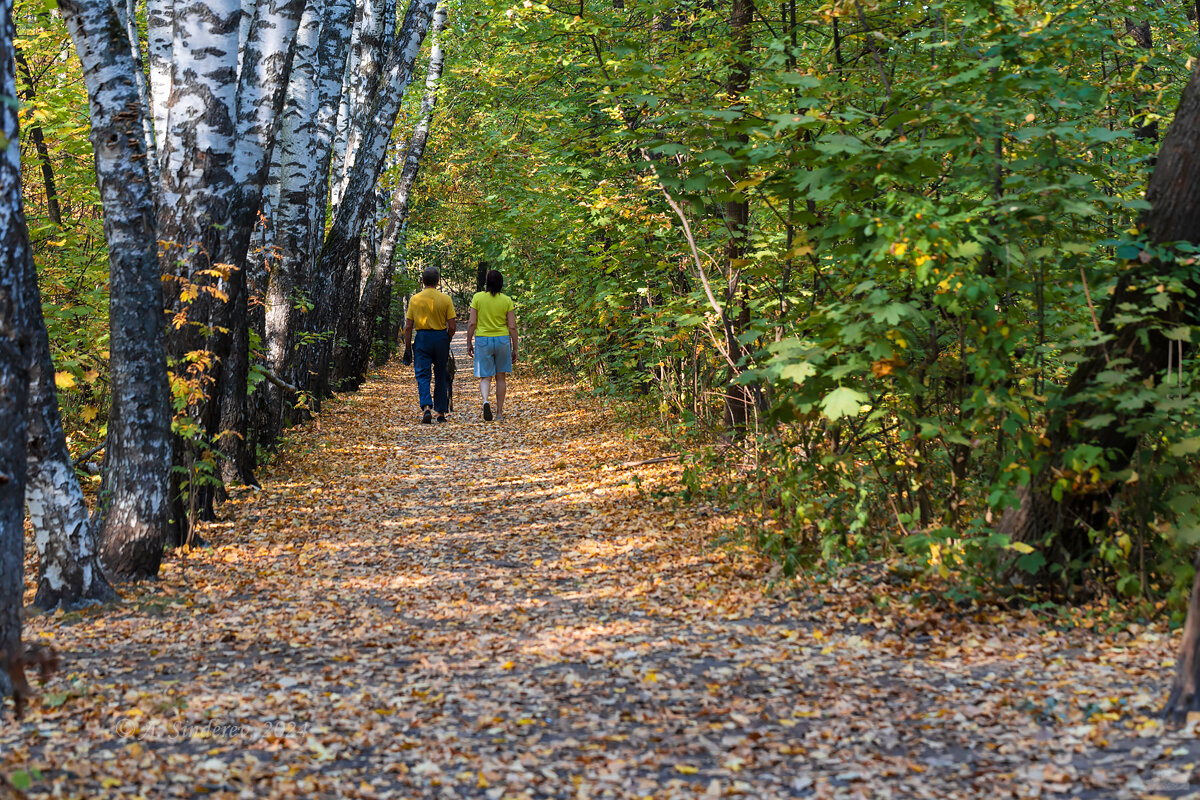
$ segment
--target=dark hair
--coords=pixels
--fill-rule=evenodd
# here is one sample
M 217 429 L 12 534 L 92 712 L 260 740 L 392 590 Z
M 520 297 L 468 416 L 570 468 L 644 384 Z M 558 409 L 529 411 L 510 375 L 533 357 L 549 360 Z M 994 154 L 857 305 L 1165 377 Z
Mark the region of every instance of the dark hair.
M 485 289 L 494 296 L 503 290 L 503 278 L 501 273 L 497 270 L 488 270 L 485 281 Z
M 430 266 L 425 269 L 422 274 L 422 281 L 425 286 L 430 287 L 435 287 L 438 285 L 440 277 L 440 270 L 434 266 Z

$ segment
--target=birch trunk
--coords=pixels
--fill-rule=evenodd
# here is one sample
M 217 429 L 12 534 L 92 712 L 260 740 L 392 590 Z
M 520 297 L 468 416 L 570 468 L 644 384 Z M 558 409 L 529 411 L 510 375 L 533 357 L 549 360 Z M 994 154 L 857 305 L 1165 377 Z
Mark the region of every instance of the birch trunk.
M 340 203 L 360 145 L 368 123 L 377 92 L 386 53 L 384 49 L 385 35 L 384 26 L 387 4 L 384 0 L 361 0 L 356 17 L 356 25 L 346 89 L 339 113 L 339 141 L 337 169 L 333 172 L 336 188 L 333 197 L 335 207 Z M 342 115 L 346 115 L 344 131 L 342 125 Z
M 150 90 L 152 127 L 156 137 L 154 143 L 148 142 L 148 148 L 158 164 L 162 154 L 161 138 L 166 134 L 168 123 L 168 103 L 172 87 L 172 43 L 174 23 L 172 0 L 147 0 L 147 45 L 150 78 L 149 85 Z M 155 186 L 159 183 L 156 177 Z
M 172 312 L 166 341 L 174 380 L 187 391 L 188 425 L 175 437 L 172 545 L 187 544 L 193 519 L 211 517 L 216 465 L 210 455 L 216 443 L 216 411 L 218 407 L 220 367 L 232 349 L 232 310 L 238 287 L 237 266 L 222 258 L 224 233 L 230 221 L 235 189 L 233 174 L 238 47 L 242 10 L 239 0 L 184 0 L 174 6 L 174 33 L 172 41 L 172 80 L 166 131 L 160 132 L 162 159 L 158 229 L 167 308 Z
M 29 298 L 23 295 L 22 276 L 25 262 L 31 258 L 22 207 L 17 104 L 7 103 L 0 107 L 0 134 L 6 144 L 0 157 L 0 236 L 4 237 L 0 253 L 0 430 L 7 432 L 0 440 L 0 698 L 12 695 L 14 688 L 8 678 L 10 668 L 20 663 L 23 583 L 23 503 L 25 486 L 28 373 L 32 343 L 29 333 Z M 9 98 L 17 97 L 14 64 L 13 0 L 2 0 L 0 26 L 0 93 Z
M 438 5 L 432 24 L 433 37 L 420 115 L 411 135 L 406 149 L 403 170 L 392 195 L 390 210 L 371 273 L 366 277 L 358 314 L 360 329 L 359 339 L 363 349 L 356 353 L 355 370 L 361 374 L 367 369 L 372 344 L 375 339 L 378 321 L 391 301 L 391 262 L 402 231 L 406 228 L 411 192 L 417 177 L 430 131 L 444 62 L 444 53 L 441 34 L 445 27 L 448 13 L 445 5 Z
M 30 259 L 24 270 L 24 296 L 29 298 L 33 349 L 29 366 L 29 402 L 26 503 L 39 557 L 38 589 L 32 605 L 47 611 L 60 607 L 72 608 L 92 602 L 114 600 L 116 596 L 103 573 L 87 506 L 66 444 L 56 392 L 49 337 L 43 320 L 35 267 Z
M 79 56 L 89 97 L 92 140 L 110 262 L 110 368 L 113 392 L 99 513 L 100 553 L 111 577 L 154 577 L 159 568 L 168 520 L 171 420 L 162 323 L 162 288 L 154 224 L 154 198 L 149 176 L 141 106 L 133 75 L 135 68 L 123 28 L 113 5 L 95 0 L 63 0 L 59 4 Z
M 266 293 L 265 340 L 268 366 L 279 376 L 294 383 L 297 377 L 291 373 L 294 355 L 298 296 L 306 252 L 312 248 L 309 242 L 310 220 L 308 195 L 315 187 L 317 168 L 310 156 L 315 145 L 318 92 L 319 45 L 322 33 L 322 15 L 326 8 L 324 0 L 308 0 L 297 32 L 294 59 L 281 122 L 279 137 L 273 157 L 277 162 L 278 177 L 271 226 L 280 257 L 269 274 Z M 270 439 L 291 421 L 287 415 L 287 399 L 278 387 L 268 384 L 265 388 L 267 408 L 264 424 L 270 428 Z
M 411 79 L 419 51 L 437 5 L 437 0 L 410 0 L 404 23 L 386 65 L 377 102 L 346 183 L 346 188 L 330 231 L 326 237 L 315 272 L 314 296 L 340 298 L 344 289 L 343 281 L 348 263 L 357 251 L 358 240 L 367 212 L 374 210 L 374 189 L 379 177 L 401 102 Z M 314 393 L 324 396 L 328 391 L 332 348 L 327 335 L 312 364 Z M 337 302 L 319 309 L 313 320 L 313 331 L 332 335 L 337 329 Z
M 249 321 L 247 271 L 249 245 L 262 205 L 272 152 L 296 50 L 296 35 L 305 5 L 303 0 L 260 0 L 252 13 L 240 51 L 240 70 L 236 100 L 237 108 L 236 154 L 232 166 L 234 199 L 228 223 L 222 234 L 219 261 L 235 266 L 231 278 L 231 342 L 220 363 L 218 420 L 212 432 L 221 455 L 221 476 L 224 483 L 237 482 L 255 484 L 249 438 L 247 384 L 249 372 Z
M 305 327 L 306 310 L 313 302 L 311 273 L 316 247 L 323 232 L 336 105 L 341 93 L 354 8 L 352 0 L 309 0 L 297 40 L 297 49 L 279 141 L 280 178 L 275 228 L 279 259 L 269 278 L 265 324 L 268 362 L 277 374 L 302 390 L 308 386 L 307 360 L 310 347 L 300 347 L 300 333 Z M 296 400 L 274 385 L 266 389 L 275 434 L 292 419 L 291 404 Z
M 125 0 L 122 6 L 118 1 L 114 4 L 125 28 L 131 55 L 136 68 L 133 76 L 143 111 L 151 107 L 151 93 L 146 79 L 137 20 L 135 0 Z M 157 182 L 157 155 L 155 134 L 152 114 L 143 113 L 143 130 L 149 157 L 149 172 L 153 181 Z
M 285 150 L 284 169 L 294 175 L 282 193 L 280 215 L 280 244 L 285 262 L 280 270 L 293 285 L 289 303 L 304 305 L 304 311 L 293 311 L 288 317 L 288 340 L 292 345 L 285 355 L 290 368 L 284 374 L 303 391 L 311 387 L 312 362 L 329 342 L 312 340 L 322 330 L 314 322 L 317 303 L 330 297 L 328 290 L 323 293 L 314 271 L 319 246 L 324 236 L 326 209 L 329 192 L 331 154 L 339 100 L 342 96 L 347 52 L 354 12 L 353 0 L 328 0 L 318 46 L 313 91 L 316 108 L 302 122 L 309 137 Z M 309 340 L 299 347 L 301 337 Z M 282 293 L 274 292 L 271 302 Z

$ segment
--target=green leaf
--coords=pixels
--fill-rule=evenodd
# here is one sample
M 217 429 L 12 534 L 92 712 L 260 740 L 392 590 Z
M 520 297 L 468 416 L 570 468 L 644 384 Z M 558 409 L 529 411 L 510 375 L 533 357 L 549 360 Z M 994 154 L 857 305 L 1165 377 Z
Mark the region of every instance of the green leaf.
M 815 366 L 807 361 L 798 363 L 790 364 L 781 371 L 781 378 L 792 381 L 797 385 L 802 385 L 807 378 L 815 374 L 817 370 Z
M 1170 445 L 1169 452 L 1175 456 L 1187 456 L 1200 452 L 1200 437 L 1190 437 Z
M 856 415 L 861 412 L 861 407 L 868 402 L 868 397 L 859 391 L 846 387 L 839 387 L 826 395 L 822 402 L 822 412 L 831 420 L 836 420 L 842 417 Z

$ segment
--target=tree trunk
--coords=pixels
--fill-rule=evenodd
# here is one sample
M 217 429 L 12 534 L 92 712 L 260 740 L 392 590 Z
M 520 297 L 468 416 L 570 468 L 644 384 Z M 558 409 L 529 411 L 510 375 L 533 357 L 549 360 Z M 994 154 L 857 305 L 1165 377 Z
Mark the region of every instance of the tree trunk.
M 303 340 L 318 296 L 313 287 L 312 268 L 323 233 L 336 105 L 341 92 L 354 7 L 351 0 L 313 0 L 305 11 L 297 42 L 297 53 L 280 135 L 280 179 L 279 206 L 275 221 L 280 258 L 269 278 L 265 324 L 268 362 L 277 375 L 304 391 L 310 386 L 310 358 L 317 345 Z M 274 385 L 267 390 L 272 413 L 280 429 L 291 421 L 293 398 Z
M 749 319 L 749 310 L 744 293 L 739 294 L 741 269 L 747 252 L 749 201 L 743 196 L 726 201 L 724 205 L 724 220 L 729 236 L 725 249 L 725 263 L 726 279 L 723 314 L 726 349 L 732 362 L 739 365 L 744 354 L 738 335 Z M 733 0 L 730 12 L 730 34 L 734 44 L 734 59 L 731 65 L 726 89 L 730 102 L 736 105 L 741 103 L 750 81 L 750 60 L 752 44 L 751 27 L 754 10 L 753 0 Z M 725 388 L 725 423 L 733 432 L 744 432 L 748 422 L 752 403 L 751 389 L 736 382 L 736 371 L 733 367 Z M 730 183 L 736 184 L 746 178 L 746 167 L 742 161 L 728 170 Z M 746 133 L 737 133 L 732 138 L 746 148 L 749 141 Z M 737 321 L 732 317 L 736 309 Z
M 357 250 L 358 240 L 368 209 L 374 210 L 374 189 L 379 177 L 398 112 L 413 71 L 422 42 L 430 25 L 438 0 L 411 0 L 405 20 L 386 65 L 380 93 L 370 122 L 359 146 L 331 229 L 327 235 L 314 273 L 313 296 L 317 298 L 340 298 L 347 264 Z M 311 316 L 309 330 L 322 338 L 312 364 L 314 393 L 322 397 L 329 392 L 330 361 L 333 350 L 330 338 L 337 330 L 337 303 L 316 307 L 317 313 Z
M 49 337 L 43 320 L 35 267 L 30 257 L 23 270 L 23 295 L 29 299 L 33 350 L 29 367 L 29 412 L 26 502 L 39 556 L 38 588 L 33 604 L 40 609 L 71 608 L 91 602 L 113 600 L 117 597 L 103 573 L 87 506 L 66 444 L 55 387 Z
M 390 294 L 392 261 L 396 246 L 408 219 L 410 195 L 419 171 L 437 102 L 438 88 L 444 64 L 444 53 L 441 34 L 446 24 L 448 11 L 445 5 L 438 5 L 432 24 L 433 35 L 420 116 L 408 141 L 402 173 L 392 195 L 390 212 L 371 271 L 366 278 L 358 313 L 360 329 L 359 338 L 361 349 L 356 355 L 354 371 L 360 375 L 366 372 L 373 342 L 377 334 L 377 322 L 384 314 L 385 307 L 391 302 Z
M 158 266 L 153 192 L 149 178 L 141 107 L 133 75 L 135 68 L 120 19 L 111 4 L 64 0 L 59 4 L 82 64 L 91 115 L 91 133 L 110 261 L 110 367 L 112 394 L 104 472 L 99 506 L 101 555 L 111 578 L 155 577 L 159 568 L 168 521 L 171 413 L 165 361 L 161 273 Z
M 156 138 L 150 150 L 157 163 L 162 157 L 162 143 L 168 127 L 168 103 L 172 89 L 172 46 L 174 22 L 174 10 L 172 0 L 147 0 L 147 32 L 150 81 L 151 117 Z
M 229 306 L 230 344 L 222 359 L 216 388 L 218 409 L 215 426 L 210 432 L 221 455 L 220 472 L 223 483 L 255 484 L 252 453 L 249 444 L 247 383 L 249 374 L 249 335 L 247 289 L 248 248 L 262 205 L 272 152 L 296 51 L 296 35 L 305 5 L 303 0 L 260 0 L 250 17 L 246 39 L 240 48 L 240 69 L 236 99 L 236 152 L 231 168 L 234 196 L 229 220 L 220 237 L 219 262 L 233 265 Z
M 166 343 L 174 381 L 186 391 L 189 423 L 175 439 L 174 469 L 185 476 L 189 512 L 185 521 L 176 513 L 172 544 L 184 542 L 195 514 L 210 516 L 214 485 L 220 369 L 232 349 L 232 310 L 241 284 L 237 266 L 221 257 L 235 200 L 234 157 L 236 136 L 237 68 L 241 6 L 239 0 L 199 0 L 174 6 L 174 34 L 172 44 L 172 84 L 166 130 L 158 132 L 161 145 L 161 201 L 157 212 L 160 259 L 170 318 Z
M 33 125 L 29 130 L 29 137 L 34 144 L 42 174 L 46 198 L 48 216 L 55 225 L 62 226 L 61 212 L 53 168 L 45 138 L 40 126 Z M 21 95 L 23 102 L 32 103 L 36 97 L 36 89 L 31 71 L 23 55 L 19 50 L 15 50 L 15 60 L 23 75 L 26 85 Z
M 31 256 L 23 212 L 18 133 L 18 107 L 14 102 L 0 105 L 0 133 L 5 144 L 0 159 L 0 270 L 0 430 L 6 432 L 0 438 L 0 698 L 13 695 L 16 688 L 8 677 L 13 667 L 20 665 L 23 590 L 24 498 L 25 493 L 28 390 L 28 371 L 33 348 L 31 332 L 31 299 L 25 293 L 24 272 Z M 14 68 L 13 0 L 2 0 L 0 26 L 0 93 L 12 99 L 17 96 Z
M 136 0 L 114 1 L 114 6 L 125 28 L 130 54 L 135 66 L 134 79 L 143 113 L 143 131 L 148 153 L 148 173 L 156 186 L 159 178 L 158 169 L 156 141 L 152 115 L 148 113 L 152 103 L 150 88 L 147 81 L 143 60 L 136 10 Z

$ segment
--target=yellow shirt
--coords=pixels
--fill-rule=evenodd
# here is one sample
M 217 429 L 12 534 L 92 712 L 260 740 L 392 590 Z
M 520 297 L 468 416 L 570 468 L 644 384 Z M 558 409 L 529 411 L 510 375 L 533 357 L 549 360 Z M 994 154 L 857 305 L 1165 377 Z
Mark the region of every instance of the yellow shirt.
M 413 321 L 415 330 L 446 330 L 448 326 L 448 321 L 455 319 L 453 303 L 450 297 L 434 288 L 427 288 L 412 297 L 409 302 L 406 318 Z
M 477 324 L 475 332 L 477 336 L 506 336 L 510 334 L 507 325 L 507 314 L 514 309 L 513 300 L 501 292 L 494 296 L 488 291 L 477 292 L 473 297 L 471 305 L 477 312 Z

